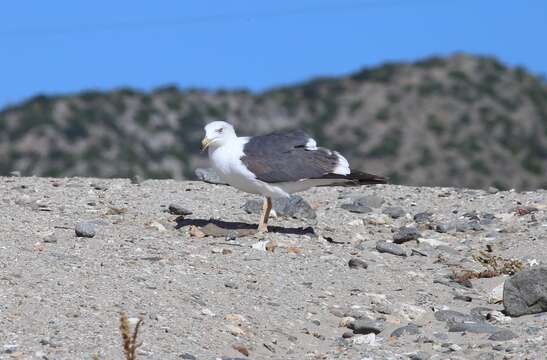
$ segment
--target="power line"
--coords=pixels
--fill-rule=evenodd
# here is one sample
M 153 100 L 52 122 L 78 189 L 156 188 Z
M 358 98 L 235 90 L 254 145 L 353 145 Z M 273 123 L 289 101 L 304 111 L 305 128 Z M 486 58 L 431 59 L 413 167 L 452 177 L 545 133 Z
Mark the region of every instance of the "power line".
M 153 20 L 143 21 L 110 23 L 96 24 L 85 24 L 73 26 L 41 28 L 23 28 L 0 31 L 0 37 L 15 36 L 50 36 L 83 33 L 90 33 L 115 31 L 127 31 L 151 28 L 169 27 L 191 25 L 196 24 L 221 23 L 241 21 L 253 21 L 261 19 L 276 18 L 303 15 L 336 14 L 365 10 L 366 9 L 413 5 L 422 3 L 441 2 L 438 0 L 379 0 L 375 1 L 364 1 L 317 5 L 313 6 L 288 9 L 283 9 L 271 11 L 231 13 L 197 16 L 192 16 L 176 19 Z

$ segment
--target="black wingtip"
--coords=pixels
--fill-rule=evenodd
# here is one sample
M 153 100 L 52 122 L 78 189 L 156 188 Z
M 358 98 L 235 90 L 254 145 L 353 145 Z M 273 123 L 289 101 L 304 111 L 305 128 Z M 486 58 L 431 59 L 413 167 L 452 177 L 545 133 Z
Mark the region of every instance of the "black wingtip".
M 366 173 L 360 171 L 356 171 L 352 170 L 350 174 L 346 176 L 346 177 L 351 180 L 358 181 L 360 185 L 361 184 L 386 184 L 388 181 L 388 179 L 384 177 L 377 175 Z

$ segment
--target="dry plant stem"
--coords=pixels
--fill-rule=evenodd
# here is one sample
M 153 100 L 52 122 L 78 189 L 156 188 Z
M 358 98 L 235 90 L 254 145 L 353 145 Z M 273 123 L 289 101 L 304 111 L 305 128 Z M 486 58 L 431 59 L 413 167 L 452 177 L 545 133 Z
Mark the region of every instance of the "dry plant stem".
M 132 334 L 130 332 L 130 327 L 126 312 L 120 315 L 120 330 L 122 338 L 124 353 L 126 360 L 136 360 L 136 349 L 142 345 L 142 343 L 137 343 L 138 334 L 140 329 L 140 326 L 143 320 L 140 317 L 136 324 L 134 330 Z

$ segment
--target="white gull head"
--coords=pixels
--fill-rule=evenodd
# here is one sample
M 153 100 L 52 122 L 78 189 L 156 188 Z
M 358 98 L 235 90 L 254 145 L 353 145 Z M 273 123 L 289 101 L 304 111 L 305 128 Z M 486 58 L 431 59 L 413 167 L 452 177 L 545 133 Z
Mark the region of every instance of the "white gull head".
M 237 138 L 235 131 L 232 125 L 226 122 L 222 121 L 216 121 L 209 123 L 204 127 L 205 135 L 204 139 L 202 141 L 202 151 L 209 147 L 214 149 L 227 144 L 229 142 Z

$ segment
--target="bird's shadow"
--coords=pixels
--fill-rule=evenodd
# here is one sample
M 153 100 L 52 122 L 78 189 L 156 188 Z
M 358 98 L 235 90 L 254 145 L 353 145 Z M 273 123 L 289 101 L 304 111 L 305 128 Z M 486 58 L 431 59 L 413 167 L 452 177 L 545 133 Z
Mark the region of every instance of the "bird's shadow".
M 235 232 L 239 236 L 252 236 L 258 232 L 257 225 L 240 222 L 231 222 L 213 219 L 185 218 L 181 216 L 175 220 L 176 222 L 175 228 L 180 229 L 186 227 L 195 226 L 205 233 L 205 235 L 216 237 L 221 237 L 226 236 Z M 297 228 L 291 228 L 276 226 L 268 226 L 268 232 L 271 233 L 315 236 L 315 232 L 313 228 L 309 226 L 305 228 L 301 227 Z

